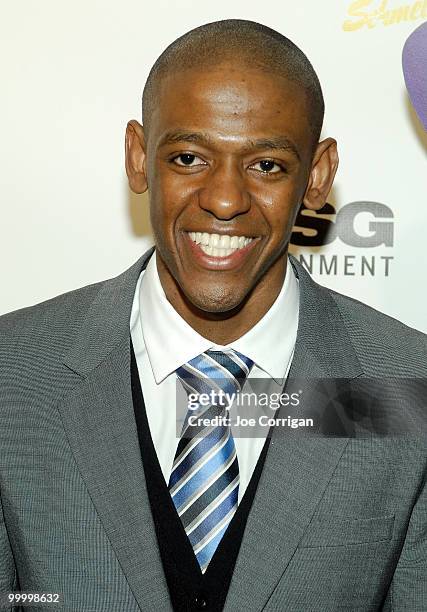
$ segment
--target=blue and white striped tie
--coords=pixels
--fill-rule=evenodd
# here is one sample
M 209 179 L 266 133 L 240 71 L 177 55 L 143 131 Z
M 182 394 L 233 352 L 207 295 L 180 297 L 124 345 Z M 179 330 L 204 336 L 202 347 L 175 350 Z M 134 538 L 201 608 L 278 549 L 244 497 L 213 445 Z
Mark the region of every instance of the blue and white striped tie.
M 208 418 L 227 416 L 224 402 L 219 401 L 203 407 L 199 404 L 197 408 L 188 410 L 174 460 L 168 488 L 202 571 L 204 573 L 237 508 L 239 484 L 239 469 L 235 446 L 230 426 L 220 421 L 220 425 L 188 425 L 189 416 Z M 207 393 L 211 397 L 221 391 L 233 395 L 240 391 L 253 364 L 251 360 L 239 352 L 232 349 L 225 351 L 208 350 L 177 369 L 177 375 L 187 392 L 198 395 Z

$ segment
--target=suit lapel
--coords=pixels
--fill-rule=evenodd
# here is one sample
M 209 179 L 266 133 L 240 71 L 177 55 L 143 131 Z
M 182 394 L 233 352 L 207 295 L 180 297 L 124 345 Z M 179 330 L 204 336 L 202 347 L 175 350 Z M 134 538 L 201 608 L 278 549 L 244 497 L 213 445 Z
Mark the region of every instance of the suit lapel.
M 67 367 L 80 374 L 80 381 L 58 405 L 73 453 L 92 500 L 140 609 L 167 610 L 171 609 L 147 493 L 132 403 L 130 369 L 129 320 L 136 283 L 140 272 L 145 266 L 153 249 L 123 274 L 104 284 L 89 311 L 78 339 L 63 361 Z
M 296 429 L 285 435 L 276 428 L 273 432 L 271 441 L 257 490 L 247 523 L 224 610 L 228 612 L 245 608 L 260 610 L 264 608 L 275 587 L 287 568 L 348 442 L 347 438 L 328 438 L 298 433 Z M 297 340 L 289 378 L 353 378 L 360 375 L 362 371 L 337 307 L 329 292 L 315 284 L 297 261 L 291 257 L 292 264 L 299 280 L 300 294 L 300 310 Z
M 129 338 L 112 350 L 109 355 L 73 392 L 69 394 L 59 407 L 73 453 L 92 500 L 131 589 L 141 609 L 170 610 L 168 591 L 159 554 L 154 526 L 148 501 L 145 479 L 143 471 L 132 403 L 130 369 Z

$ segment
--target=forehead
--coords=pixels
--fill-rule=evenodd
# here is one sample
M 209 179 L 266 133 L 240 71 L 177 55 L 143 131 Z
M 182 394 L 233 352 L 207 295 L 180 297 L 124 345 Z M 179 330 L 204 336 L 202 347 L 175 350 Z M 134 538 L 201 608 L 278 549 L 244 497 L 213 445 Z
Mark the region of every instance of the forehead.
M 297 142 L 300 148 L 311 147 L 311 135 L 306 94 L 300 85 L 268 70 L 228 63 L 208 68 L 194 68 L 167 74 L 160 80 L 157 92 L 157 101 L 154 106 L 150 120 L 150 130 L 155 132 L 156 139 L 161 139 L 163 133 L 172 129 L 201 130 L 220 135 L 224 138 L 245 138 L 285 135 Z

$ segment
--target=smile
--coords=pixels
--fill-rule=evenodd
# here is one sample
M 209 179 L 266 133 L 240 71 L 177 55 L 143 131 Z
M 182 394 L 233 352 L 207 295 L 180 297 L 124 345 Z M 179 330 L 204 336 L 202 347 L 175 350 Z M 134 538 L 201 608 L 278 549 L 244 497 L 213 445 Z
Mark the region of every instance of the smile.
M 208 255 L 215 257 L 224 257 L 230 255 L 239 250 L 247 246 L 254 239 L 250 237 L 222 235 L 203 232 L 188 232 L 189 236 L 194 243 L 198 244 L 201 250 Z

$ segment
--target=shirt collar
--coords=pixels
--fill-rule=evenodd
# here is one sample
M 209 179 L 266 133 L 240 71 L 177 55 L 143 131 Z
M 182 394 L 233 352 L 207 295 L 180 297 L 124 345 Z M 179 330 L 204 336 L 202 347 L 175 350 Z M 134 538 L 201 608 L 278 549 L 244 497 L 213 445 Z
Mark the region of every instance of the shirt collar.
M 285 376 L 286 370 L 292 356 L 297 334 L 299 303 L 299 294 L 298 283 L 289 260 L 284 283 L 278 296 L 268 311 L 255 326 L 238 339 L 225 346 L 216 344 L 200 335 L 180 316 L 167 299 L 161 284 L 157 270 L 156 250 L 146 266 L 139 288 L 139 318 L 146 349 L 156 383 L 160 383 L 170 374 L 185 363 L 208 349 L 221 350 L 231 348 L 239 351 L 254 361 L 257 366 L 277 381 Z

